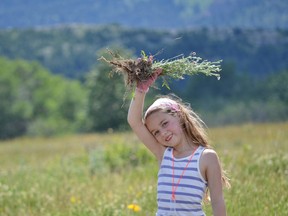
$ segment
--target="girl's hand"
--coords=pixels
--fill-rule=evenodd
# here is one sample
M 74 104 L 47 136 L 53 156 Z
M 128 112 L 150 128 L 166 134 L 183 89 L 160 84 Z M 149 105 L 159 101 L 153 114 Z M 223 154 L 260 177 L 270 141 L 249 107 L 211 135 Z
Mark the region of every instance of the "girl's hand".
M 155 69 L 153 73 L 147 80 L 140 82 L 137 83 L 136 91 L 137 89 L 138 91 L 147 93 L 149 90 L 149 88 L 155 81 L 162 72 L 162 69 L 160 68 L 156 68 L 158 69 Z

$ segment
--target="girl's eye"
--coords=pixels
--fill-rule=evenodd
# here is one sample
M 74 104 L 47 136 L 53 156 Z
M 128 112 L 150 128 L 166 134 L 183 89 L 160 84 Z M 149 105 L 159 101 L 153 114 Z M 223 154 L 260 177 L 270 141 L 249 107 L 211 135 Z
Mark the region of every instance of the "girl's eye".
M 166 127 L 168 123 L 169 122 L 163 122 L 162 127 Z
M 155 131 L 153 135 L 156 137 L 159 133 L 159 131 Z

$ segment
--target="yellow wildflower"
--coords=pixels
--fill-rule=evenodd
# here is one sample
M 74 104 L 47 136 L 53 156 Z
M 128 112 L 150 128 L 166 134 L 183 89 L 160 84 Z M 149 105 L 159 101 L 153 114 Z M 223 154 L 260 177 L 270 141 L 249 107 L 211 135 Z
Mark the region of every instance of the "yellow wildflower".
M 135 204 L 131 204 L 127 206 L 127 208 L 135 212 L 137 212 L 141 211 L 141 207 L 139 205 Z
M 72 203 L 76 203 L 76 197 L 72 196 L 70 198 L 70 202 Z
M 80 200 L 74 196 L 71 196 L 70 198 L 70 202 L 73 204 L 80 203 Z

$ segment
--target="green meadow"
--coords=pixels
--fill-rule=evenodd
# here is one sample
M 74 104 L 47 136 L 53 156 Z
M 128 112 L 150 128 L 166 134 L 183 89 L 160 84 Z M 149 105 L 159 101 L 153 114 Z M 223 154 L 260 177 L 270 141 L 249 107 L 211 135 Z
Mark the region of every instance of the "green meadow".
M 157 162 L 132 133 L 117 133 L 74 135 L 49 138 L 20 138 L 0 142 L 0 216 L 74 216 L 155 215 L 156 203 Z M 288 215 L 288 123 L 275 123 L 273 124 L 249 124 L 209 129 L 209 134 L 213 148 L 217 151 L 224 167 L 230 177 L 232 188 L 224 190 L 228 215 L 235 216 L 255 216 Z M 207 215 L 212 215 L 211 206 L 207 203 L 204 207 Z

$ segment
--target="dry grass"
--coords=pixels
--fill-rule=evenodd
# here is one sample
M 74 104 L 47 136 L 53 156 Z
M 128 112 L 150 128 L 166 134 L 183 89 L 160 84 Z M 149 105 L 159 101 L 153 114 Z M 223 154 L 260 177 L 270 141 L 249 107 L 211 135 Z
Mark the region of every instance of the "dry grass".
M 56 216 L 143 215 L 155 215 L 156 205 L 156 191 L 157 163 L 148 151 L 141 145 L 133 134 L 129 133 L 119 134 L 96 134 L 62 137 L 45 139 L 39 138 L 32 139 L 24 138 L 0 142 L 0 216 L 6 216 L 50 216 Z M 280 123 L 278 124 L 269 124 L 233 126 L 222 128 L 213 128 L 209 132 L 214 147 L 218 153 L 231 179 L 232 188 L 224 191 L 228 215 L 257 215 L 262 216 L 269 215 L 288 215 L 288 152 L 288 123 Z M 126 207 L 131 204 L 136 204 L 141 208 L 140 212 Z M 207 215 L 211 215 L 211 208 L 208 204 L 205 208 Z

